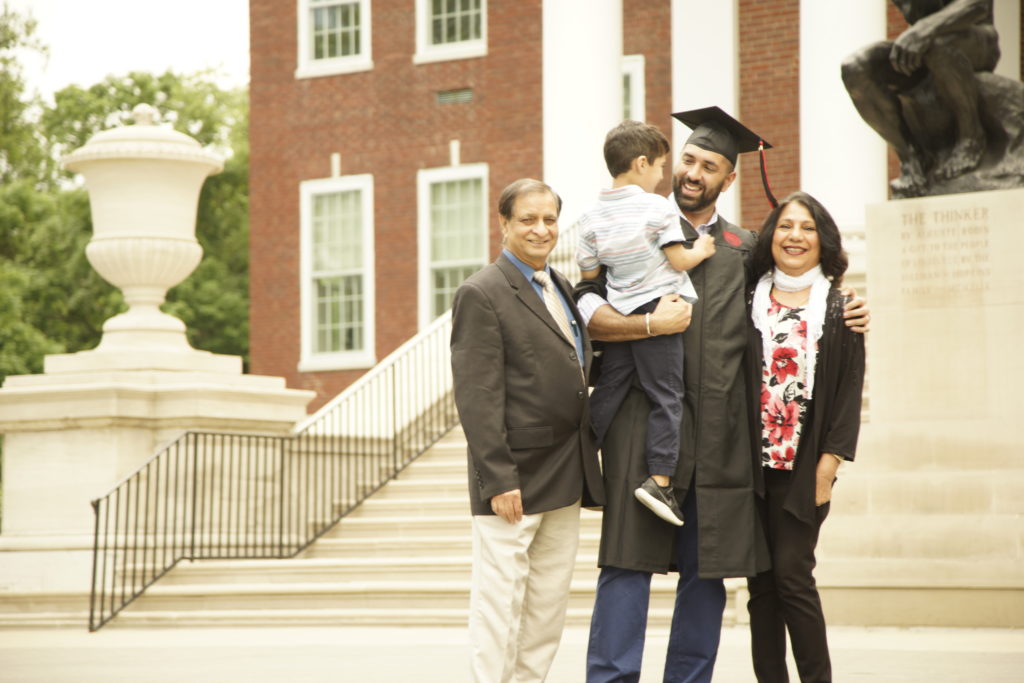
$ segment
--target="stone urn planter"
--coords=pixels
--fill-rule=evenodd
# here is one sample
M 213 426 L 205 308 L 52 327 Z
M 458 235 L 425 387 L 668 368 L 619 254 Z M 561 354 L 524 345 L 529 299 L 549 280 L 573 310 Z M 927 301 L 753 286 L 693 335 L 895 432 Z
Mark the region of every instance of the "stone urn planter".
M 205 179 L 223 169 L 223 162 L 215 153 L 202 149 L 197 141 L 157 122 L 157 110 L 143 103 L 133 109 L 134 124 L 104 131 L 92 137 L 87 144 L 63 158 L 63 167 L 83 175 L 90 198 L 94 234 L 86 249 L 87 259 L 102 277 L 120 289 L 130 309 L 105 321 L 100 345 L 91 352 L 47 357 L 47 371 L 60 371 L 72 357 L 89 354 L 105 356 L 101 367 L 128 369 L 190 369 L 214 371 L 227 369 L 222 361 L 197 356 L 215 356 L 192 349 L 187 340 L 183 321 L 160 310 L 168 290 L 189 276 L 201 260 L 202 250 L 194 234 L 199 193 Z M 233 368 L 238 364 L 234 357 L 221 356 Z M 73 369 L 84 369 L 76 359 Z

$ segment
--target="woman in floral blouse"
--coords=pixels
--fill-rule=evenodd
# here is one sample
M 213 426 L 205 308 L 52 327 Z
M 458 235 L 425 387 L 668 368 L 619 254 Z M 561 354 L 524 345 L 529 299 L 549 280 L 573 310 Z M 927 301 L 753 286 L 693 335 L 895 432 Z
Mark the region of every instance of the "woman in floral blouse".
M 838 228 L 826 209 L 809 194 L 798 192 L 786 197 L 764 222 L 751 261 L 753 281 L 748 296 L 752 323 L 748 349 L 750 386 L 760 390 L 751 400 L 756 433 L 754 443 L 760 443 L 761 514 L 774 568 L 748 580 L 752 650 L 755 673 L 759 682 L 787 682 L 786 635 L 788 631 L 801 682 L 832 681 L 824 618 L 813 574 L 819 530 L 828 513 L 832 487 L 841 462 L 853 460 L 859 431 L 864 367 L 864 338 L 843 324 L 844 298 L 838 288 L 848 264 Z

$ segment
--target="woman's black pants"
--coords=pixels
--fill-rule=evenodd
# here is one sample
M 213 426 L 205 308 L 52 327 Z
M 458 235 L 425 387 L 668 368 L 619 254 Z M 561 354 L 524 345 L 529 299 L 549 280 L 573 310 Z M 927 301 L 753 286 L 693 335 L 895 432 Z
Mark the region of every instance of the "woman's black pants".
M 782 508 L 790 487 L 793 473 L 789 471 L 765 468 L 765 501 L 761 511 L 772 559 L 772 569 L 748 580 L 750 621 L 753 664 L 758 683 L 785 683 L 789 680 L 786 662 L 786 634 L 788 630 L 801 683 L 830 683 L 832 679 L 824 616 L 813 573 L 816 562 L 814 553 L 820 528 L 828 513 L 829 503 L 817 507 L 816 524 L 807 524 Z

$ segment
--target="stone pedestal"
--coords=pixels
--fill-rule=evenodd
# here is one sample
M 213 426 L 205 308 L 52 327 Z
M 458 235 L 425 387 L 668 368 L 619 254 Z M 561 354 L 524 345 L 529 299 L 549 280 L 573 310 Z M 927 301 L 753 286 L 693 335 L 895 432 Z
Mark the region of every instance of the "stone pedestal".
M 1020 189 L 887 202 L 868 207 L 869 283 L 873 321 L 868 344 L 873 436 L 882 438 L 895 453 L 914 453 L 924 464 L 968 461 L 984 469 L 1013 461 L 1024 465 L 1019 429 L 1024 413 L 1020 397 L 1024 387 L 1024 355 L 1018 350 L 1024 338 L 1024 191 Z
M 160 447 L 187 430 L 238 431 L 286 435 L 306 415 L 305 408 L 314 392 L 287 389 L 282 378 L 274 377 L 186 372 L 113 371 L 59 375 L 10 376 L 0 392 L 0 432 L 4 433 L 4 484 L 2 532 L 0 536 L 0 596 L 32 595 L 48 611 L 65 612 L 65 595 L 84 611 L 91 568 L 94 519 L 90 501 L 103 495 L 152 457 Z
M 219 158 L 185 135 L 156 124 L 156 111 L 142 104 L 134 112 L 137 124 L 99 133 L 64 160 L 67 167 L 83 174 L 89 190 L 94 232 L 86 254 L 99 273 L 122 290 L 129 310 L 105 322 L 102 340 L 95 350 L 46 357 L 44 375 L 9 376 L 0 392 L 0 433 L 4 434 L 3 512 L 0 550 L 0 624 L 10 621 L 12 611 L 24 618 L 12 622 L 30 624 L 36 614 L 43 623 L 61 623 L 54 613 L 75 620 L 87 609 L 93 546 L 94 514 L 89 502 L 103 496 L 155 455 L 159 447 L 188 430 L 230 431 L 287 434 L 302 417 L 315 392 L 286 389 L 283 378 L 243 375 L 241 358 L 195 350 L 187 342 L 184 323 L 158 309 L 167 290 L 188 276 L 202 257 L 195 235 L 196 204 L 204 178 L 222 168 Z
M 833 622 L 913 625 L 1024 626 L 1024 451 L 1020 446 L 1019 426 L 1024 422 L 1024 356 L 1019 349 L 1024 333 L 1024 189 L 892 201 L 867 207 L 868 279 L 873 328 L 867 340 L 870 418 L 862 429 L 857 462 L 841 471 L 829 520 L 821 532 L 819 578 Z

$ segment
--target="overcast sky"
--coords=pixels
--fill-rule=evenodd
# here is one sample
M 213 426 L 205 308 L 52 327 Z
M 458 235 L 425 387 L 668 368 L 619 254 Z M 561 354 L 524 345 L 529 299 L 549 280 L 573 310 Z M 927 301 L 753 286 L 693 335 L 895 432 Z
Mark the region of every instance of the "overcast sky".
M 71 83 L 89 87 L 109 74 L 121 74 L 136 70 L 160 73 L 170 68 L 177 72 L 192 72 L 209 67 L 222 71 L 224 85 L 242 85 L 248 83 L 248 0 L 174 0 L 168 3 L 149 0 L 0 0 L 23 13 L 30 12 L 38 21 L 37 36 L 50 50 L 48 62 L 33 60 L 25 66 L 29 87 L 47 96 Z

